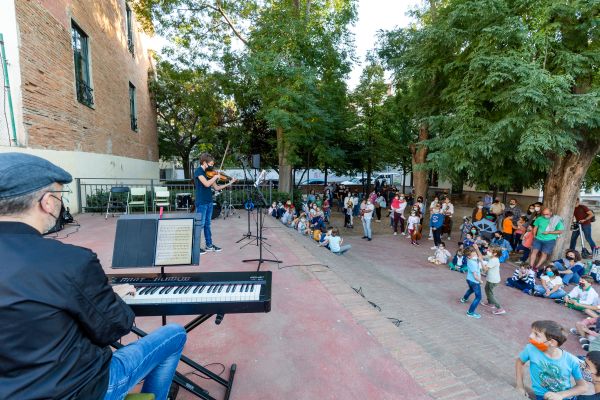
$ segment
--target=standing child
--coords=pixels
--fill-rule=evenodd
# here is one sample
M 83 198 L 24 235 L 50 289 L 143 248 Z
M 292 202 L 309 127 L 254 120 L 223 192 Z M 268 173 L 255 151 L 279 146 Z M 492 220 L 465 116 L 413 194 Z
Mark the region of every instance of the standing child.
M 516 360 L 516 387 L 521 394 L 527 397 L 523 379 L 525 363 L 529 362 L 529 369 L 535 400 L 561 400 L 573 399 L 577 396 L 587 392 L 587 384 L 583 379 L 580 364 L 580 360 L 571 354 L 559 348 L 567 341 L 566 329 L 554 321 L 537 321 L 532 324 L 529 342 Z M 575 387 L 571 383 L 571 377 L 576 381 Z
M 467 316 L 477 319 L 481 318 L 481 315 L 475 312 L 482 298 L 481 291 L 481 285 L 483 281 L 481 278 L 481 270 L 480 259 L 482 259 L 481 254 L 478 249 L 477 245 L 465 250 L 465 254 L 467 257 L 467 275 L 466 280 L 468 287 L 468 289 L 460 300 L 461 303 L 466 303 L 471 295 L 471 294 L 475 294 L 475 298 L 472 303 L 467 312 Z
M 487 302 L 482 303 L 482 305 L 488 307 L 495 306 L 495 310 L 493 310 L 493 315 L 499 315 L 507 313 L 501 306 L 495 297 L 494 292 L 495 289 L 501 281 L 500 270 L 500 262 L 499 257 L 501 254 L 502 249 L 496 246 L 491 246 L 488 252 L 489 258 L 485 268 L 487 272 L 486 279 L 485 291 Z
M 430 219 L 430 227 L 432 231 L 434 242 L 434 247 L 431 248 L 432 250 L 436 249 L 441 242 L 442 227 L 444 222 L 444 216 L 440 213 L 440 209 L 436 207 L 433 210 Z
M 407 222 L 408 226 L 408 230 L 411 240 L 411 245 L 419 245 L 418 240 L 418 236 L 420 236 L 420 224 L 421 220 L 416 211 L 411 211 L 410 215 Z

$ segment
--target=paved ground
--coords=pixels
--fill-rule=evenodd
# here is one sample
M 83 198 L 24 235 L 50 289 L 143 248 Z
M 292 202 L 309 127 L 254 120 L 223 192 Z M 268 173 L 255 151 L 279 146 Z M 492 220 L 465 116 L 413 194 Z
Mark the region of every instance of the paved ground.
M 355 235 L 357 230 L 342 233 L 353 247 L 345 256 L 336 256 L 268 217 L 264 234 L 269 238 L 270 250 L 288 267 L 280 270 L 273 264 L 265 266 L 273 272 L 273 311 L 267 314 L 228 315 L 219 327 L 209 322 L 191 334 L 185 351 L 200 362 L 238 363 L 239 370 L 232 398 L 245 399 L 490 399 L 523 399 L 514 390 L 514 360 L 519 351 L 527 342 L 531 322 L 537 319 L 554 319 L 570 327 L 581 317 L 578 313 L 542 299 L 529 297 L 507 287 L 500 287 L 496 294 L 509 313 L 497 317 L 479 308 L 484 318 L 475 320 L 465 317 L 466 305 L 457 302 L 466 289 L 465 275 L 426 262 L 431 242 L 424 239 L 422 247 L 414 247 L 403 236 L 391 236 L 384 222 L 378 224 L 373 241 L 368 243 Z M 213 229 L 216 243 L 227 249 L 219 254 L 210 254 L 202 258 L 201 271 L 250 270 L 251 266 L 241 263 L 241 259 L 256 256 L 257 247 L 250 245 L 241 250 L 234 243 L 247 229 L 243 219 L 218 220 Z M 94 248 L 107 268 L 110 264 L 115 221 L 84 215 L 78 218 L 83 226 L 79 232 L 63 240 Z M 148 330 L 159 323 L 158 318 L 145 318 L 137 323 Z M 577 354 L 581 352 L 572 336 L 564 348 Z M 220 387 L 206 383 L 211 393 L 219 397 Z M 512 266 L 504 265 L 503 278 L 512 273 Z M 352 288 L 360 288 L 365 298 L 357 294 Z M 183 393 L 181 399 L 193 398 Z

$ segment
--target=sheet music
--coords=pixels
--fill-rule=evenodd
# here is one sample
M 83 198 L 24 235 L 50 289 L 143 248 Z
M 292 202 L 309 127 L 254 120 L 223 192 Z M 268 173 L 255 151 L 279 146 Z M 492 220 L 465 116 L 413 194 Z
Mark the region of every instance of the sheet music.
M 158 228 L 156 244 L 155 260 L 154 264 L 158 266 L 169 265 L 187 265 L 192 263 L 192 248 L 194 219 L 160 219 L 158 222 Z

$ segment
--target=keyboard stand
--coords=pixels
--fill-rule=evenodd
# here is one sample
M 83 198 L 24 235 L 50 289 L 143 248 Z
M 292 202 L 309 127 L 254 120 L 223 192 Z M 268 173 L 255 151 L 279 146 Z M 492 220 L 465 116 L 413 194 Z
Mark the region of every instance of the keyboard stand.
M 200 374 L 220 384 L 226 388 L 224 400 L 229 400 L 237 367 L 236 364 L 232 364 L 229 372 L 229 376 L 227 380 L 218 375 L 182 354 L 180 360 L 187 365 Z M 205 400 L 216 400 L 214 397 L 210 396 L 209 392 L 193 382 L 183 374 L 176 371 L 173 378 L 173 382 L 198 397 Z M 187 333 L 188 333 L 204 322 L 205 322 L 213 316 L 212 314 L 204 314 L 195 318 L 184 326 Z M 144 337 L 148 334 L 134 325 L 132 332 L 140 337 Z M 111 345 L 117 349 L 124 346 L 118 342 Z M 163 321 L 166 321 L 166 316 L 163 316 Z

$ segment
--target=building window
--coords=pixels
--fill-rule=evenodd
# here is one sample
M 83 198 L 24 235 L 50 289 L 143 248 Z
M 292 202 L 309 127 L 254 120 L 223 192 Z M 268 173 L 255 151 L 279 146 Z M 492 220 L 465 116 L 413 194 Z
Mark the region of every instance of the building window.
M 92 107 L 94 103 L 93 98 L 93 90 L 91 86 L 89 54 L 89 37 L 72 21 L 72 41 L 74 56 L 75 77 L 77 97 L 78 101 L 87 106 Z
M 134 85 L 130 82 L 129 83 L 129 91 L 130 113 L 130 125 L 132 130 L 137 131 L 138 129 L 137 121 L 136 100 L 136 89 Z
M 127 40 L 127 44 L 129 52 L 133 55 L 134 55 L 134 40 L 132 24 L 132 12 L 130 6 L 126 2 L 126 18 Z

